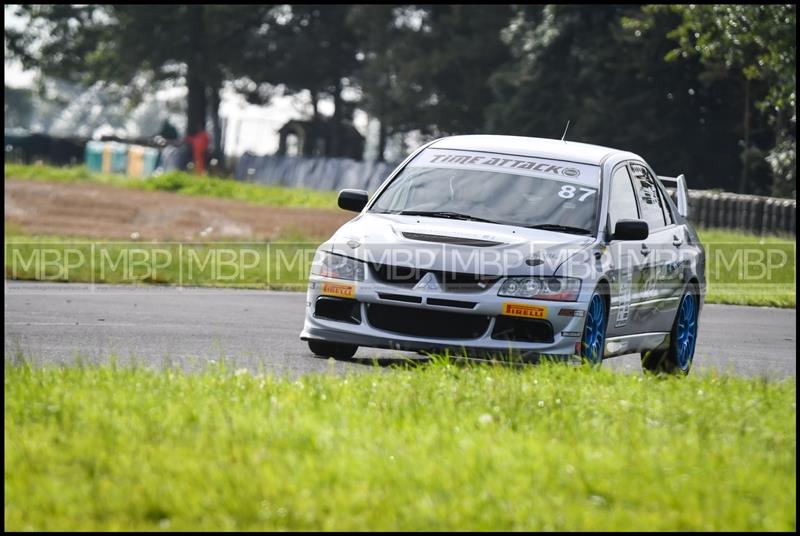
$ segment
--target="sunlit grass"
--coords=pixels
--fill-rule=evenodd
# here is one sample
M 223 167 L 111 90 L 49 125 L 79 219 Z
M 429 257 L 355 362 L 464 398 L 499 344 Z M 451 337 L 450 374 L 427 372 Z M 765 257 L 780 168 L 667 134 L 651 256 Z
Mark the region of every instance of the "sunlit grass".
M 311 262 L 317 246 L 316 242 L 285 240 L 270 242 L 125 242 L 41 236 L 16 235 L 5 237 L 5 277 L 11 280 L 121 284 L 155 284 L 206 287 L 229 287 L 298 290 L 305 289 Z
M 33 368 L 18 364 L 5 366 L 5 530 L 648 530 L 794 530 L 796 526 L 796 382 L 695 375 L 682 379 L 660 379 L 566 366 L 460 366 L 439 362 L 411 369 L 376 370 L 345 375 L 319 374 L 293 380 L 219 368 L 195 374 L 116 367 Z
M 708 285 L 706 299 L 707 303 L 720 303 L 785 307 L 796 307 L 796 242 L 787 238 L 764 236 L 721 230 L 700 230 L 699 234 L 706 251 L 706 276 Z
M 4 168 L 6 179 L 39 181 L 46 182 L 82 182 L 107 184 L 120 187 L 149 191 L 164 191 L 190 195 L 239 200 L 263 205 L 314 208 L 336 208 L 336 192 L 290 187 L 263 185 L 213 177 L 203 177 L 180 171 L 169 172 L 156 177 L 144 178 L 131 178 L 118 175 L 96 173 L 90 172 L 85 166 L 59 167 L 40 165 L 6 164 Z

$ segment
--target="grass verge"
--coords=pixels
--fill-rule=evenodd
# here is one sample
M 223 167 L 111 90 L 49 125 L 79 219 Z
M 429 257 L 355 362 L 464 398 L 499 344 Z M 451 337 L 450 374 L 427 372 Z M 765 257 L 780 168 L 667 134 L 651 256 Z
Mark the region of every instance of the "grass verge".
M 201 177 L 183 172 L 169 172 L 157 177 L 143 178 L 129 178 L 119 175 L 93 173 L 83 166 L 65 167 L 56 167 L 40 165 L 6 164 L 4 168 L 6 179 L 38 181 L 45 182 L 90 182 L 148 191 L 162 191 L 197 196 L 213 197 L 243 201 L 264 205 L 275 206 L 316 208 L 336 208 L 337 192 L 332 192 L 301 188 L 262 185 L 212 177 Z
M 71 239 L 60 237 L 29 236 L 5 236 L 5 277 L 10 280 L 120 284 L 154 284 L 207 287 L 280 289 L 285 290 L 305 290 L 311 262 L 318 244 L 314 242 L 167 242 L 121 242 Z
M 706 251 L 707 303 L 717 303 L 795 308 L 796 304 L 796 242 L 786 238 L 765 236 L 761 237 L 749 234 L 720 230 L 700 230 L 699 234 Z
M 481 365 L 454 366 L 442 361 L 415 369 L 335 375 L 310 375 L 296 381 L 220 368 L 196 374 L 109 366 L 97 367 L 38 368 L 5 363 L 5 530 L 10 530 L 456 530 L 796 530 L 796 380 L 778 382 L 709 375 L 667 380 L 559 365 L 516 368 Z

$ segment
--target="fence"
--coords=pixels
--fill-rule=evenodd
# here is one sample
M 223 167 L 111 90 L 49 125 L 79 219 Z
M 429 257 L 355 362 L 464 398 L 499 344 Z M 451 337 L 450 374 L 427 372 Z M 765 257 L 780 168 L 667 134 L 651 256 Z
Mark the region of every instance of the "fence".
M 327 190 L 336 190 L 346 188 L 356 188 L 374 192 L 397 165 L 383 162 L 355 161 L 351 159 L 343 158 L 271 156 L 259 156 L 246 152 L 239 159 L 236 165 L 234 175 L 236 179 L 260 183 Z
M 703 227 L 721 228 L 761 234 L 770 233 L 796 235 L 796 200 L 704 190 L 689 190 L 689 220 L 696 225 Z
M 30 164 L 39 161 L 44 161 L 59 166 L 80 164 L 84 157 L 85 139 L 77 138 L 61 138 L 37 133 L 33 134 L 23 133 L 16 134 L 7 132 L 4 134 L 5 160 L 8 164 L 12 162 Z

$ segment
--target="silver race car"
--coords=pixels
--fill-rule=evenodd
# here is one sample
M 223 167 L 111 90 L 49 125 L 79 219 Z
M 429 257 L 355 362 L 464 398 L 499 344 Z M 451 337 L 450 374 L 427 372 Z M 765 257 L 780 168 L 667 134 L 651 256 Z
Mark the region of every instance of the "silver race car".
M 705 253 L 695 230 L 687 221 L 687 196 L 684 178 L 657 177 L 648 164 L 637 154 L 594 145 L 525 137 L 476 135 L 441 138 L 421 147 L 398 166 L 370 199 L 364 190 L 342 190 L 339 196 L 339 207 L 360 213 L 318 248 L 312 264 L 307 293 L 305 324 L 301 336 L 315 355 L 347 359 L 361 346 L 428 352 L 453 351 L 470 356 L 579 357 L 593 364 L 621 354 L 640 353 L 645 370 L 686 374 L 692 363 L 705 289 Z M 662 183 L 674 186 L 675 202 Z

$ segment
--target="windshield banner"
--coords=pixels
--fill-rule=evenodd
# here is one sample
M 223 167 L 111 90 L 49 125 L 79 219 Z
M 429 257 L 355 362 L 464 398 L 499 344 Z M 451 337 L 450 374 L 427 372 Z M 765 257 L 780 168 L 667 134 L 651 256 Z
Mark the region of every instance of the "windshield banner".
M 472 170 L 504 173 L 545 178 L 590 186 L 596 189 L 599 185 L 600 168 L 596 166 L 563 161 L 521 156 L 479 152 L 475 151 L 439 149 L 426 149 L 409 163 L 407 167 L 429 167 Z

